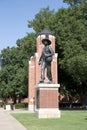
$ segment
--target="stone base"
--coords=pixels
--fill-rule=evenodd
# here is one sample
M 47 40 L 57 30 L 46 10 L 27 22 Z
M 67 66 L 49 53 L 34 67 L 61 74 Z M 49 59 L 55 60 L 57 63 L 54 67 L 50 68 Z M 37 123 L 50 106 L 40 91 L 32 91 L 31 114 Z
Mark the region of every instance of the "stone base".
M 11 110 L 11 105 L 6 105 L 6 110 L 9 110 L 7 111 Z
M 61 113 L 59 109 L 58 111 L 58 108 L 51 108 L 53 109 L 49 108 L 45 109 L 47 108 L 39 108 L 41 109 L 37 109 L 36 112 L 36 116 L 39 118 L 60 118 L 61 117 Z
M 59 103 L 59 92 L 58 90 L 60 86 L 60 84 L 47 84 L 43 83 L 45 84 L 38 84 L 36 87 L 36 108 L 35 113 L 36 111 L 36 116 L 39 118 L 60 118 Z
M 36 111 L 35 110 L 35 105 L 28 105 L 28 110 L 32 112 Z

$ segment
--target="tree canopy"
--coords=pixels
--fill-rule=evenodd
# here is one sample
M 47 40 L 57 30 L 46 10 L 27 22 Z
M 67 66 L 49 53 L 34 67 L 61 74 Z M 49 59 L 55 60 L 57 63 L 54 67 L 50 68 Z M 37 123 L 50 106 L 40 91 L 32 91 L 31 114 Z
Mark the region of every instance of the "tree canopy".
M 16 99 L 19 98 L 19 101 L 21 97 L 27 97 L 28 93 L 27 91 L 28 89 L 28 63 L 29 57 L 30 57 L 33 52 L 34 54 L 35 48 L 35 42 L 34 37 L 35 39 L 35 34 L 31 33 L 33 34 L 28 34 L 27 36 L 22 39 L 18 39 L 17 42 L 17 47 L 7 48 L 2 51 L 1 56 L 3 58 L 2 61 L 2 68 L 0 72 L 0 93 L 1 97 L 5 100 L 6 98 L 10 97 L 12 98 L 14 103 L 16 103 Z M 32 40 L 30 39 L 33 39 L 33 42 Z M 32 41 L 32 43 L 30 42 Z

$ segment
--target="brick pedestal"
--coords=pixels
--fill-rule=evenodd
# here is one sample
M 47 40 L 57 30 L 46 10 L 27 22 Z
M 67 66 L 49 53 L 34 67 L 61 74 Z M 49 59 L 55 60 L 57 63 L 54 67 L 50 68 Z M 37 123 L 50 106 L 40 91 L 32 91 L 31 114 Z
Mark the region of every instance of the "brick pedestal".
M 58 90 L 60 86 L 59 84 L 38 84 L 36 87 L 36 114 L 38 118 L 56 118 L 60 117 L 59 104 L 59 94 Z

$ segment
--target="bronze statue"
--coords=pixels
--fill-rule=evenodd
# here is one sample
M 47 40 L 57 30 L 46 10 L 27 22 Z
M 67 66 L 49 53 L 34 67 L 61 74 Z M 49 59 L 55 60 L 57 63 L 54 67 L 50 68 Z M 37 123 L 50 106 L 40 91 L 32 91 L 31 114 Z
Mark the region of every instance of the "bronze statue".
M 49 81 L 48 83 L 52 83 L 52 79 L 51 66 L 52 58 L 54 54 L 54 53 L 53 49 L 49 46 L 51 43 L 52 42 L 48 39 L 43 39 L 42 42 L 44 44 L 44 48 L 43 48 L 41 56 L 39 60 L 39 65 L 41 65 L 41 79 L 40 83 L 44 83 L 45 77 L 45 69 L 47 69 L 47 77 Z

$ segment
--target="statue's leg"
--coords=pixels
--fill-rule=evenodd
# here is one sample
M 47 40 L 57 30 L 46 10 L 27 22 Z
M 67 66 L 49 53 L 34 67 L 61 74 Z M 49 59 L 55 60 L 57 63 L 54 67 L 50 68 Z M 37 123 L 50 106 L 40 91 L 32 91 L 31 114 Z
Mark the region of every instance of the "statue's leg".
M 43 62 L 41 66 L 41 81 L 44 82 L 45 78 L 45 62 Z
M 51 63 L 47 63 L 46 68 L 47 66 L 47 76 L 49 81 L 52 81 L 52 77 L 51 68 Z

